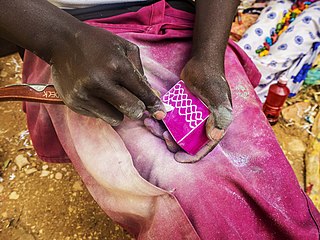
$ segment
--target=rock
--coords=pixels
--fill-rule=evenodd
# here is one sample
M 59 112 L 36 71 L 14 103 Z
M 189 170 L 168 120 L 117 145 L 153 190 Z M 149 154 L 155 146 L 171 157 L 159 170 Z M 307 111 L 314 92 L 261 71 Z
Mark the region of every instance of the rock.
M 47 170 L 49 166 L 47 165 L 43 165 L 42 168 L 43 170 Z
M 42 171 L 41 172 L 40 177 L 44 177 L 49 176 L 50 172 L 51 171 L 44 170 Z
M 30 169 L 26 169 L 25 172 L 28 176 L 29 175 L 35 172 L 37 172 L 37 169 L 36 168 L 32 168 Z
M 72 213 L 74 211 L 72 207 L 70 205 L 68 208 L 69 213 Z
M 15 179 L 16 177 L 14 173 L 13 173 L 9 175 L 9 180 L 11 181 Z
M 296 138 L 294 139 L 293 139 L 289 141 L 287 147 L 288 145 L 288 149 L 292 152 L 299 153 L 303 153 L 305 152 L 307 147 L 306 146 L 304 142 L 301 140 Z
M 0 77 L 3 78 L 7 77 L 8 75 L 8 73 L 7 72 L 2 70 L 0 74 Z
M 283 109 L 281 113 L 283 118 L 286 122 L 291 122 L 300 123 L 300 121 L 304 119 L 305 111 L 306 110 L 310 107 L 310 103 L 306 102 L 298 102 L 294 104 Z
M 76 181 L 73 185 L 72 187 L 73 191 L 83 191 L 82 182 L 78 181 Z
M 4 187 L 3 185 L 0 185 L 0 193 L 3 191 Z
M 4 212 L 0 215 L 4 218 L 7 218 L 8 216 L 7 212 Z
M 310 135 L 308 148 L 305 160 L 306 171 L 305 173 L 306 179 L 305 177 L 306 183 L 306 191 L 309 196 L 310 197 L 317 208 L 320 209 L 320 153 L 320 140 L 319 142 L 320 136 L 320 112 L 318 112 L 317 117 L 316 115 L 315 121 L 312 127 L 312 130 L 313 136 Z
M 19 194 L 18 194 L 14 191 L 10 193 L 9 198 L 9 199 L 13 200 L 17 200 L 19 198 Z
M 55 179 L 59 180 L 62 179 L 63 176 L 62 173 L 58 172 L 55 174 Z
M 25 166 L 29 164 L 30 164 L 26 157 L 22 155 L 18 155 L 18 157 L 17 155 L 14 161 L 17 166 L 18 166 L 19 170 L 20 170 Z

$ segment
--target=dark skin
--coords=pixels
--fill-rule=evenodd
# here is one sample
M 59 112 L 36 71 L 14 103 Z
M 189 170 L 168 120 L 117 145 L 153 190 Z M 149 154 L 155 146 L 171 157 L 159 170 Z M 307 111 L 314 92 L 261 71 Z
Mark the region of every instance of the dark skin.
M 45 0 L 30 0 L 26 1 L 12 0 L 0 0 L 0 37 L 5 39 L 31 51 L 51 65 L 54 84 L 60 96 L 68 107 L 78 113 L 100 118 L 114 126 L 119 125 L 125 115 L 132 119 L 140 119 L 144 113 L 146 109 L 158 120 L 165 118 L 165 109 L 159 98 L 150 87 L 143 73 L 138 47 L 131 43 L 107 31 L 92 27 L 79 21 L 51 4 Z M 232 21 L 240 0 L 225 1 L 221 0 L 197 0 L 196 7 L 196 17 L 192 57 L 183 69 L 181 76 L 189 88 L 205 102 L 212 113 L 207 122 L 207 135 L 212 141 L 205 152 L 191 161 L 197 161 L 209 151 L 223 136 L 232 119 L 232 107 L 230 90 L 224 76 L 224 55 Z

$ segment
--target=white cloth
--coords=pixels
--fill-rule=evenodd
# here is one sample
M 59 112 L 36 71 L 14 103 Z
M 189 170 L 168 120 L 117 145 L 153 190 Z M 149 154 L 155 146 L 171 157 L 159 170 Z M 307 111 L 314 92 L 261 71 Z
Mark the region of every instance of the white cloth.
M 255 89 L 261 101 L 265 101 L 268 91 L 270 85 L 276 82 L 281 75 L 285 76 L 289 79 L 288 86 L 290 90 L 290 96 L 295 96 L 301 86 L 306 75 L 307 71 L 316 57 L 320 52 L 319 41 L 320 43 L 320 1 L 314 2 L 309 8 L 305 10 L 290 24 L 288 29 L 281 35 L 278 40 L 270 49 L 269 55 L 260 58 L 254 51 L 261 46 L 267 37 L 274 31 L 277 24 L 282 18 L 284 13 L 290 9 L 292 2 L 288 0 L 272 0 L 269 4 L 262 12 L 255 24 L 248 29 L 238 44 L 250 57 L 258 68 L 262 75 L 259 86 Z
M 142 2 L 147 0 L 47 0 L 58 7 L 66 9 L 79 8 L 88 7 L 97 5 L 102 4 L 120 3 L 131 2 Z

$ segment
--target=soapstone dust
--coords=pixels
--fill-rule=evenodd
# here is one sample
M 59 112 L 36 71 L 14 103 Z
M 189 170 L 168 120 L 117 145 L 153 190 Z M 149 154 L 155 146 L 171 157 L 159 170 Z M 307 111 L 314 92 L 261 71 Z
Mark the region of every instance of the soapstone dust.
M 0 102 L 0 235 L 0 240 L 16 239 L 31 240 L 56 240 L 87 239 L 133 239 L 130 235 L 106 216 L 89 194 L 71 164 L 50 164 L 40 161 L 35 154 L 26 126 L 26 120 L 20 102 Z M 295 172 L 301 186 L 304 187 L 305 170 L 304 159 L 308 144 L 309 134 L 306 129 L 288 123 L 281 118 L 279 123 L 273 127 L 279 142 Z M 0 59 L 0 87 L 8 84 L 21 83 L 21 60 L 17 54 Z M 291 105 L 299 101 L 303 101 L 304 93 L 295 100 L 290 100 Z

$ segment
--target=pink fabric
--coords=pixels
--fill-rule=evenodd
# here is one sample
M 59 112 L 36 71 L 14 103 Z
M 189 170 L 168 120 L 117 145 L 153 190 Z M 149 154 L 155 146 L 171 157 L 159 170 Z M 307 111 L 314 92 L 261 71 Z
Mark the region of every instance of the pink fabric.
M 234 111 L 234 119 L 221 143 L 202 160 L 194 164 L 182 164 L 175 162 L 172 153 L 168 151 L 163 141 L 149 133 L 141 121 L 133 121 L 126 119 L 119 127 L 113 128 L 99 120 L 78 115 L 64 106 L 28 103 L 26 107 L 31 136 L 38 152 L 48 152 L 52 157 L 65 159 L 66 154 L 56 149 L 58 140 L 94 198 L 106 213 L 140 239 L 314 239 L 318 239 L 320 216 L 312 203 L 300 188 L 294 174 L 261 110 L 261 106 L 255 94 L 252 84 L 256 85 L 260 76 L 247 57 L 234 43 L 230 42 L 226 52 L 226 77 L 231 87 Z M 87 23 L 114 32 L 139 45 L 146 76 L 152 85 L 163 94 L 178 81 L 181 69 L 188 60 L 191 46 L 193 19 L 191 14 L 170 8 L 163 0 L 136 12 L 125 14 L 107 19 L 92 20 Z M 30 53 L 25 55 L 24 72 L 24 80 L 31 83 L 41 83 L 50 82 L 50 67 Z M 52 148 L 38 142 L 52 140 L 54 151 L 50 152 Z M 54 138 L 53 128 L 59 140 Z

